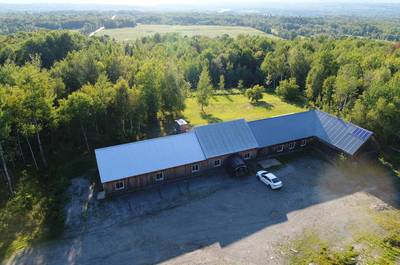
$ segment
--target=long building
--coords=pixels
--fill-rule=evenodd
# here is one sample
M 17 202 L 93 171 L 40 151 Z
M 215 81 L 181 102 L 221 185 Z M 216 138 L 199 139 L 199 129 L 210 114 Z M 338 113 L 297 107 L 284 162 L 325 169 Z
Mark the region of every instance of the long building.
M 308 146 L 313 142 L 322 143 L 348 155 L 353 156 L 372 135 L 372 132 L 319 110 L 311 110 L 303 112 L 247 122 L 243 119 L 211 124 L 197 127 L 190 131 L 185 133 L 97 149 L 95 151 L 99 174 L 104 190 L 108 193 L 120 192 L 124 190 L 138 190 L 147 186 L 197 175 L 206 170 L 222 166 L 226 160 L 233 155 L 238 155 L 244 160 L 254 159 L 258 156 L 272 155 L 291 151 Z

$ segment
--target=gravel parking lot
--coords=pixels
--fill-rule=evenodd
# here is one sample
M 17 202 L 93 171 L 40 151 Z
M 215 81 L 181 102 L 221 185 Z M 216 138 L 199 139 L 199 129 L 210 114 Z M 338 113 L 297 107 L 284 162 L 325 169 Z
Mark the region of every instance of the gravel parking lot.
M 221 170 L 196 179 L 128 195 L 99 203 L 94 200 L 87 181 L 80 179 L 74 180 L 71 190 L 72 198 L 67 207 L 67 229 L 63 239 L 47 243 L 19 253 L 10 259 L 6 264 L 152 264 L 156 263 L 177 264 L 287 264 L 287 255 L 282 247 L 296 237 L 311 229 L 335 244 L 347 243 L 358 229 L 378 229 L 367 212 L 375 207 L 399 207 L 399 182 L 380 167 L 366 163 L 356 165 L 338 166 L 320 159 L 313 155 L 299 154 L 298 158 L 285 162 L 283 166 L 272 171 L 283 180 L 284 188 L 274 191 L 267 188 L 253 176 L 242 179 L 231 179 Z

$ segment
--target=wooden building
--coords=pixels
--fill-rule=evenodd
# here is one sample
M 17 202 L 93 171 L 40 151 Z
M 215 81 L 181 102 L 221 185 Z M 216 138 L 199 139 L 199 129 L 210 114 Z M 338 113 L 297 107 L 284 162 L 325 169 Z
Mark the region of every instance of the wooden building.
M 323 143 L 332 148 L 349 155 L 354 155 L 371 136 L 372 132 L 361 128 L 353 124 L 318 110 L 312 110 L 304 112 L 247 122 L 243 119 L 196 127 L 191 131 L 180 134 L 98 149 L 95 150 L 96 157 L 100 178 L 106 193 L 122 192 L 126 190 L 137 190 L 152 185 L 169 182 L 198 175 L 202 172 L 209 169 L 222 166 L 228 158 L 234 156 L 244 161 L 267 155 L 271 156 L 304 148 L 314 142 Z

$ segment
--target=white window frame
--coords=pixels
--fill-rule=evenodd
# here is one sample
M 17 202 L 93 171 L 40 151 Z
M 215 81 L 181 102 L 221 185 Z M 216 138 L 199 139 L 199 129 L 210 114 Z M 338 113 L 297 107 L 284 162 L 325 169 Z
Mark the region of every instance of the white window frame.
M 215 161 L 214 159 L 214 162 L 213 166 L 216 167 L 220 167 L 221 165 L 221 160 L 220 159 L 216 159 Z
M 192 173 L 199 172 L 200 168 L 199 164 L 193 164 L 191 168 L 191 171 Z
M 292 142 L 290 143 L 289 144 L 289 149 L 292 150 L 295 148 L 296 144 L 296 142 Z
M 303 147 L 307 145 L 307 139 L 303 139 L 301 142 L 300 146 Z
M 124 181 L 117 181 L 115 184 L 115 190 L 121 190 L 125 189 L 125 185 Z M 122 184 L 122 186 L 120 187 L 118 187 L 118 184 Z
M 276 152 L 283 152 L 284 148 L 284 145 L 279 145 L 277 149 L 276 148 Z
M 244 158 L 244 160 L 249 160 L 251 157 L 250 153 L 248 152 L 243 154 L 245 155 L 243 156 Z
M 158 183 L 158 181 L 163 181 L 164 179 L 164 172 L 161 171 L 161 172 L 156 173 L 155 178 L 155 179 Z M 158 177 L 161 173 L 161 177 L 160 178 Z

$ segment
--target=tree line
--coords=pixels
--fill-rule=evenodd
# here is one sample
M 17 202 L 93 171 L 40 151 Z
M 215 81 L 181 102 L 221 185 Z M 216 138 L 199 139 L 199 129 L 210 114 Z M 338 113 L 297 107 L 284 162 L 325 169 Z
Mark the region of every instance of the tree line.
M 14 12 L 0 14 L 0 34 L 12 34 L 19 31 L 56 30 L 62 29 L 77 30 L 85 34 L 92 32 L 100 27 L 112 28 L 133 27 L 138 23 L 147 24 L 194 25 L 249 26 L 285 39 L 294 39 L 299 36 L 308 37 L 321 35 L 336 38 L 354 36 L 393 41 L 400 41 L 399 19 L 395 17 L 383 16 L 376 18 L 372 17 L 326 16 L 322 17 L 284 16 L 276 16 L 260 14 L 221 13 L 195 13 L 177 12 L 155 13 L 145 13 L 133 11 L 89 11 L 70 11 L 58 12 L 39 12 L 31 14 Z

